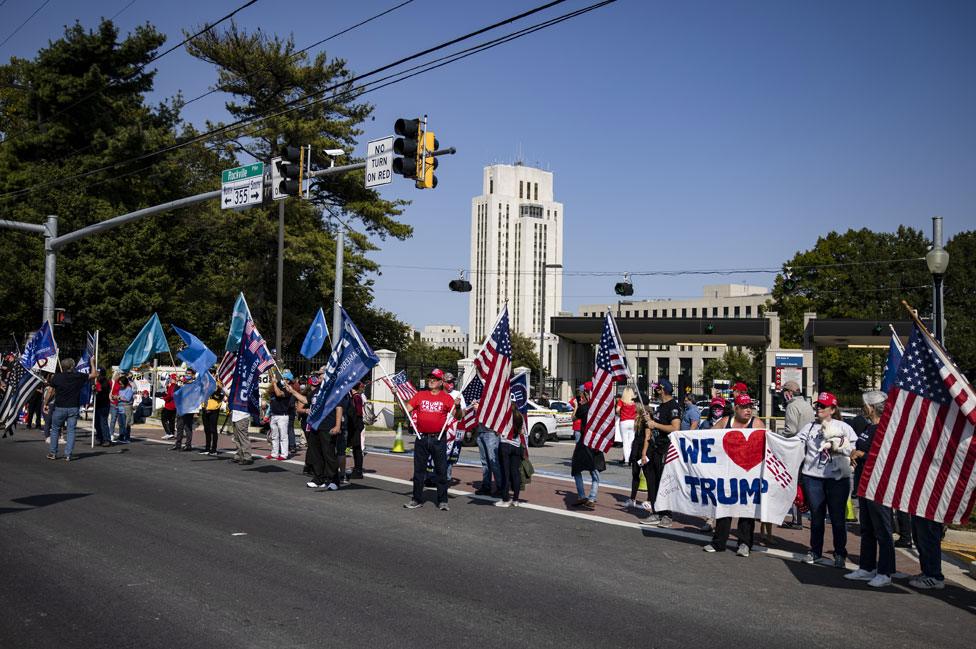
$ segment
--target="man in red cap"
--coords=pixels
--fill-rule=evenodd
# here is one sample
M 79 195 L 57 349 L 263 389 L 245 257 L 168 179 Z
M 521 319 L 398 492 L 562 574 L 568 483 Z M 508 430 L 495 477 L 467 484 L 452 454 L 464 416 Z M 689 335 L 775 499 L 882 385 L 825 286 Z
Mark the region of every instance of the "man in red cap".
M 435 470 L 434 480 L 437 490 L 438 509 L 448 512 L 446 441 L 441 437 L 448 415 L 453 408 L 455 417 L 460 420 L 461 416 L 459 398 L 455 399 L 443 390 L 444 371 L 434 368 L 427 377 L 427 389 L 418 391 L 406 405 L 406 413 L 408 417 L 413 417 L 419 437 L 414 444 L 414 466 L 412 499 L 403 506 L 409 509 L 423 507 L 423 493 L 428 458 L 432 456 Z

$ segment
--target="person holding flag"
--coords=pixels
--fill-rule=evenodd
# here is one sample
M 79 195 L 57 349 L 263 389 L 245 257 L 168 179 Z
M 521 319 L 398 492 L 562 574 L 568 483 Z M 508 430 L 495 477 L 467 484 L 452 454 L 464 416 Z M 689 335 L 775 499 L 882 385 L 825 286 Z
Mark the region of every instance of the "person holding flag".
M 680 430 L 681 408 L 673 394 L 673 386 L 669 379 L 661 377 L 653 388 L 654 395 L 661 402 L 650 421 L 650 454 L 648 458 L 651 465 L 652 480 L 648 483 L 649 499 L 653 504 L 656 500 L 660 483 L 663 476 L 665 460 L 670 443 L 670 433 Z M 648 520 L 649 524 L 665 528 L 671 527 L 672 523 L 671 511 L 655 511 Z M 715 426 L 721 427 L 721 422 Z
M 63 361 L 62 370 L 54 375 L 49 381 L 49 387 L 45 399 L 44 411 L 51 419 L 50 449 L 47 458 L 51 460 L 57 459 L 59 447 L 59 432 L 63 424 L 67 430 L 64 460 L 70 462 L 74 444 L 82 389 L 87 382 L 94 379 L 97 374 L 96 368 L 91 368 L 90 372 L 86 374 L 75 372 L 75 361 L 69 358 Z
M 418 436 L 414 445 L 414 466 L 412 499 L 403 506 L 408 509 L 415 509 L 423 506 L 423 492 L 428 458 L 433 457 L 438 508 L 443 511 L 448 511 L 446 469 L 447 471 L 446 443 L 441 437 L 449 414 L 453 411 L 456 418 L 461 419 L 460 396 L 455 399 L 443 391 L 444 371 L 434 368 L 427 377 L 427 389 L 418 391 L 405 406 L 407 416 L 414 419 Z

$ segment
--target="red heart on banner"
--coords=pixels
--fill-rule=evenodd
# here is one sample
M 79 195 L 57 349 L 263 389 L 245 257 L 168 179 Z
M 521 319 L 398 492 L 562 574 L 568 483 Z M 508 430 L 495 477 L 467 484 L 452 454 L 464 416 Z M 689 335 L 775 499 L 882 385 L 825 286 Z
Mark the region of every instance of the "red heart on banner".
M 737 465 L 748 471 L 763 461 L 765 446 L 765 430 L 756 430 L 746 439 L 742 432 L 735 430 L 723 436 L 723 447 L 730 459 Z

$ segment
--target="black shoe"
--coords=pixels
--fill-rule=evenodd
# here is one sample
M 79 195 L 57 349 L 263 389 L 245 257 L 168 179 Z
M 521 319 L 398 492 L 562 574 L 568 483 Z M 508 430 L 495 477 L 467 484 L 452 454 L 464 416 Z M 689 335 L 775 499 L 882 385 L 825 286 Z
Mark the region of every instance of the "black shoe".
M 913 548 L 913 542 L 899 540 L 894 543 L 894 547 L 898 548 L 911 549 Z
M 182 447 L 184 452 L 191 452 L 194 450 L 193 447 L 189 446 Z
M 177 445 L 176 446 L 170 447 L 169 450 L 174 451 L 181 451 L 182 449 L 182 447 Z
M 491 492 L 489 491 L 491 490 L 479 489 L 474 492 L 475 495 L 489 496 Z
M 355 471 L 355 470 L 347 477 L 350 479 L 364 479 L 364 475 L 362 471 Z

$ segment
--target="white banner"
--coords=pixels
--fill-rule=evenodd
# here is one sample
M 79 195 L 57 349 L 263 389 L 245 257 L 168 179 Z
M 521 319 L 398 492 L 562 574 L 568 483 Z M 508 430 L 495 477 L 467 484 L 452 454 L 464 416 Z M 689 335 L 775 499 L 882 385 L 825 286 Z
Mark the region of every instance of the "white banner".
M 718 429 L 673 432 L 670 436 L 671 441 L 655 505 L 657 511 L 676 511 L 705 518 L 744 517 L 781 525 L 795 499 L 800 468 L 804 453 L 803 443 L 795 437 L 787 439 L 775 433 L 758 429 Z

